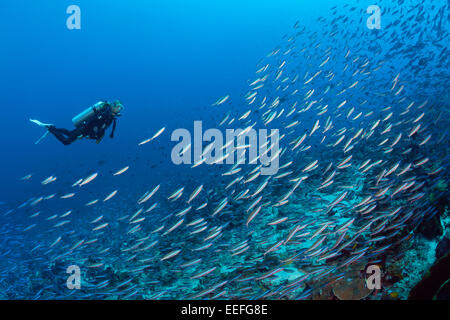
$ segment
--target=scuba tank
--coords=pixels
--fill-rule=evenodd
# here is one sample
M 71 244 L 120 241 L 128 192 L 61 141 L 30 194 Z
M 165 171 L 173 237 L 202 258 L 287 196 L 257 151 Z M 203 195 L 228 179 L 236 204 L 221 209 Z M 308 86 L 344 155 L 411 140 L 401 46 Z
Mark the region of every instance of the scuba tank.
M 81 125 L 86 121 L 90 119 L 98 113 L 102 111 L 107 107 L 107 103 L 103 102 L 104 101 L 100 101 L 88 108 L 73 118 L 72 121 L 75 127 L 77 127 Z

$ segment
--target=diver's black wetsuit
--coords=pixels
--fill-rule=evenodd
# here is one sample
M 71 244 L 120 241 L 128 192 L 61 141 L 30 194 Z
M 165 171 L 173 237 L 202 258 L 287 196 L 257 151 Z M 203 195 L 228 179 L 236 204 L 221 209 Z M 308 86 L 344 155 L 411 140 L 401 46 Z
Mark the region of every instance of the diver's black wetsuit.
M 113 127 L 111 132 L 110 137 L 113 138 L 116 125 L 116 118 L 111 111 L 111 107 L 108 103 L 107 106 L 104 110 L 100 111 L 95 111 L 95 117 L 86 122 L 85 121 L 80 125 L 72 131 L 62 128 L 57 128 L 51 125 L 48 129 L 55 137 L 65 145 L 69 145 L 70 144 L 79 138 L 84 137 L 96 140 L 98 144 L 103 137 L 107 128 L 113 123 Z

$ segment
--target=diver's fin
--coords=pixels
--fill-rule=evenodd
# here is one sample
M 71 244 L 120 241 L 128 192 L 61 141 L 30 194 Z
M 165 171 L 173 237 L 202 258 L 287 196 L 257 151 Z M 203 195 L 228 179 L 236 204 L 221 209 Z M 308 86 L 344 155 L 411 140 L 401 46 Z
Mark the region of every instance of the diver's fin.
M 51 124 L 49 124 L 43 123 L 38 120 L 32 119 L 28 119 L 32 122 L 38 125 L 39 126 L 47 128 L 51 126 L 53 125 Z
M 49 131 L 47 131 L 34 143 L 37 144 L 42 141 L 46 136 L 47 138 L 47 136 L 49 133 Z

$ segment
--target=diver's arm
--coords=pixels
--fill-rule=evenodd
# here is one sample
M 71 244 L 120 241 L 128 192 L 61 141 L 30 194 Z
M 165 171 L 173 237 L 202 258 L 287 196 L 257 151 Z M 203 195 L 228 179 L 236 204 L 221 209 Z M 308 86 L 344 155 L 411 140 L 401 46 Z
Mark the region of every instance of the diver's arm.
M 112 130 L 110 136 L 110 138 L 113 138 L 114 137 L 114 133 L 116 128 L 116 120 L 114 117 L 113 121 L 113 125 Z

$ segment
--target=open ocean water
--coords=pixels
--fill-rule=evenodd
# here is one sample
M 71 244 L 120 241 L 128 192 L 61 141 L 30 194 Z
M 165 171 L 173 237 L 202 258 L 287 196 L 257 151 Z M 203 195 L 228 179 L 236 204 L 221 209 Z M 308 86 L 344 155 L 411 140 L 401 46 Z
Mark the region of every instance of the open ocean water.
M 448 156 L 449 144 L 449 2 L 444 0 L 314 1 L 282 0 L 104 1 L 96 0 L 50 1 L 19 0 L 0 3 L 0 100 L 3 108 L 0 123 L 1 170 L 0 195 L 0 299 L 268 299 L 272 300 L 349 299 L 390 300 L 424 297 L 421 282 L 432 264 L 446 263 L 443 270 L 449 270 Z M 60 128 L 75 129 L 70 119 L 99 101 L 117 101 L 124 105 L 112 139 L 110 126 L 101 142 L 81 138 L 66 147 L 51 134 L 35 143 L 47 130 L 28 121 L 33 118 Z M 438 274 L 439 284 L 427 297 L 449 298 L 448 273 Z

